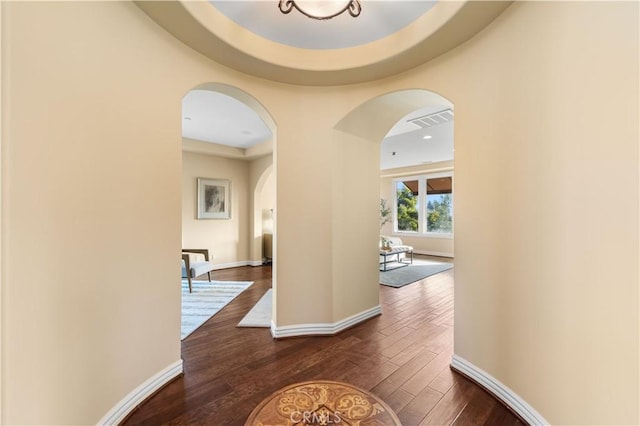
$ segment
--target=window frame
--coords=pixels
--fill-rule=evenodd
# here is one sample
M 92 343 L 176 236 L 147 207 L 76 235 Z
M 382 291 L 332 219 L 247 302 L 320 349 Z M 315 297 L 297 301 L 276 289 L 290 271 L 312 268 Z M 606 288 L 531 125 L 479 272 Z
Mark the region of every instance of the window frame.
M 393 216 L 393 234 L 398 236 L 452 239 L 455 231 L 454 210 L 455 203 L 454 176 L 454 171 L 446 171 L 442 172 L 426 173 L 423 174 L 399 177 L 392 179 L 393 203 L 392 218 Z M 452 189 L 451 193 L 452 203 L 452 229 L 450 233 L 434 232 L 427 231 L 426 227 L 427 207 L 428 196 L 427 191 L 427 180 L 430 179 L 442 178 L 443 177 L 451 177 L 452 183 Z M 397 186 L 398 182 L 411 181 L 418 180 L 418 232 L 398 230 L 398 219 L 397 215 L 398 197 L 398 193 Z

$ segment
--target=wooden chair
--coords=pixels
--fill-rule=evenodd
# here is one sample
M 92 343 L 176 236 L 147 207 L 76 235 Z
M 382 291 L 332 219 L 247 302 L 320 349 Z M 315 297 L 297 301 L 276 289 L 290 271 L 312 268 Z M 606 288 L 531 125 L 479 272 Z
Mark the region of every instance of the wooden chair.
M 211 272 L 214 268 L 214 265 L 209 260 L 209 253 L 207 249 L 182 249 L 182 277 L 188 279 L 189 288 L 189 292 L 192 293 L 192 279 L 204 274 L 207 273 L 209 282 L 211 282 Z M 200 254 L 204 256 L 204 261 L 191 261 L 190 254 Z

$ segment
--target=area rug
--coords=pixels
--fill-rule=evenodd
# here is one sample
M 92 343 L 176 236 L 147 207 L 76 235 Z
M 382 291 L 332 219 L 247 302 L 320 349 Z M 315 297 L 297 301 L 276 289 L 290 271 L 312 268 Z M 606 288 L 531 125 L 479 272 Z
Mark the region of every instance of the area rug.
M 263 327 L 270 328 L 272 316 L 272 289 L 268 289 L 262 297 L 237 325 L 237 327 Z
M 182 309 L 181 332 L 181 340 L 183 340 L 236 297 L 254 283 L 253 282 L 237 281 L 192 281 L 192 291 L 190 294 L 187 280 L 182 280 Z
M 311 381 L 290 385 L 277 391 L 260 403 L 252 412 L 246 421 L 244 426 L 265 425 L 290 425 L 294 424 L 309 425 L 372 425 L 401 426 L 400 420 L 390 407 L 376 396 L 364 390 L 345 383 L 330 381 Z
M 451 263 L 422 260 L 414 260 L 414 264 L 404 267 L 394 269 L 384 272 L 380 271 L 380 284 L 398 288 L 410 284 L 428 277 L 453 268 L 453 264 Z

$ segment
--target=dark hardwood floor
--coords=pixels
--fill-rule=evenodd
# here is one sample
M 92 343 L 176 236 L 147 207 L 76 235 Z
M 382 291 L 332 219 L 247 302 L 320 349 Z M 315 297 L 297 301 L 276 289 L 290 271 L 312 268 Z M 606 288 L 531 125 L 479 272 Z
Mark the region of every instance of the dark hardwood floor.
M 288 384 L 315 379 L 342 381 L 368 390 L 381 397 L 397 414 L 403 425 L 521 425 L 519 419 L 484 390 L 449 368 L 453 347 L 453 271 L 449 270 L 402 288 L 379 286 L 383 314 L 332 337 L 310 337 L 273 340 L 268 329 L 236 328 L 237 324 L 271 286 L 271 266 L 235 268 L 214 272 L 214 280 L 251 280 L 255 283 L 181 343 L 184 373 L 135 410 L 123 424 L 128 425 L 195 425 L 242 425 L 255 406 L 272 393 Z

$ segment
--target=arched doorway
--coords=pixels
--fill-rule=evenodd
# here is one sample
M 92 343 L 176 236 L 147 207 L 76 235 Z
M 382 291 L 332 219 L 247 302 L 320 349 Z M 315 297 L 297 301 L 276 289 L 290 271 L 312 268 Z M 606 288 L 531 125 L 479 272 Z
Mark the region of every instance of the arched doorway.
M 443 232 L 437 235 L 436 229 L 427 225 L 427 187 L 432 187 L 436 182 L 417 182 L 424 180 L 420 175 L 431 174 L 437 175 L 453 171 L 453 103 L 439 94 L 423 89 L 408 89 L 382 95 L 365 102 L 354 109 L 337 124 L 335 128 L 349 134 L 381 145 L 379 159 L 381 180 L 385 187 L 381 192 L 381 198 L 393 204 L 396 195 L 391 183 L 403 177 L 412 178 L 412 192 L 420 196 L 416 200 L 420 205 L 416 212 L 415 225 L 410 227 L 398 227 L 396 211 L 383 230 L 390 233 L 404 233 L 408 238 L 417 237 L 443 237 Z M 453 242 L 447 245 L 436 245 L 429 254 L 453 256 Z M 438 191 L 451 193 L 452 186 Z
M 275 229 L 274 211 L 275 205 L 275 177 L 273 171 L 273 162 L 257 164 L 254 171 L 257 179 L 253 186 L 253 201 L 252 238 L 253 239 L 251 257 L 252 261 L 255 264 L 266 262 L 273 263 L 273 236 Z
M 342 162 L 349 167 L 340 168 L 333 180 L 358 189 L 358 206 L 354 205 L 351 191 L 342 191 L 342 187 L 337 187 L 333 199 L 335 207 L 334 214 L 340 218 L 334 221 L 334 234 L 332 264 L 334 271 L 333 287 L 334 293 L 344 295 L 340 300 L 334 300 L 334 312 L 346 317 L 358 316 L 364 320 L 376 314 L 375 307 L 378 300 L 378 284 L 379 280 L 377 266 L 378 252 L 375 248 L 380 240 L 379 213 L 380 188 L 381 176 L 388 180 L 389 184 L 385 189 L 388 198 L 393 198 L 390 179 L 403 176 L 423 175 L 430 171 L 453 171 L 453 159 L 437 163 L 407 165 L 393 169 L 395 174 L 382 176 L 380 170 L 380 148 L 385 138 L 398 122 L 413 114 L 419 115 L 426 110 L 438 112 L 444 109 L 453 110 L 453 103 L 439 94 L 423 89 L 409 89 L 384 94 L 366 101 L 353 109 L 335 125 L 335 145 L 339 147 Z M 418 253 L 453 256 L 453 232 L 446 238 L 433 239 L 437 243 L 430 248 L 423 243 L 432 239 L 426 231 L 423 235 L 411 235 L 410 243 L 415 245 Z M 418 219 L 426 224 L 426 209 Z M 416 125 L 416 132 L 421 135 L 420 128 Z M 349 206 L 348 211 L 340 210 L 345 206 Z M 421 162 L 426 162 L 427 158 L 421 158 Z M 439 246 L 445 240 L 445 246 Z M 425 183 L 427 178 L 421 177 Z M 353 268 L 356 263 L 359 267 Z
M 258 266 L 263 264 L 262 241 L 263 217 L 262 204 L 274 205 L 274 200 L 263 200 L 264 196 L 275 197 L 275 191 L 264 191 L 273 169 L 273 146 L 276 130 L 273 118 L 257 99 L 243 90 L 222 83 L 205 83 L 195 87 L 185 94 L 182 103 L 182 194 L 182 248 L 199 248 L 208 250 L 214 270 L 240 266 Z M 224 215 L 209 217 L 201 214 L 200 182 L 204 180 L 219 182 L 228 198 L 225 204 Z M 273 230 L 276 224 L 270 224 Z
M 326 157 L 330 159 L 330 167 L 318 166 L 320 173 L 314 176 L 314 202 L 322 206 L 320 215 L 313 209 L 301 209 L 297 199 L 290 194 L 301 188 L 298 180 L 278 181 L 278 189 L 284 188 L 277 201 L 283 203 L 278 213 L 286 215 L 288 220 L 278 229 L 278 240 L 281 257 L 278 272 L 285 268 L 275 303 L 280 304 L 273 331 L 274 337 L 289 337 L 306 334 L 334 334 L 352 325 L 377 315 L 381 312 L 378 287 L 379 279 L 377 266 L 379 234 L 378 210 L 380 195 L 380 145 L 391 128 L 406 115 L 422 108 L 440 106 L 452 108 L 452 103 L 439 94 L 423 89 L 408 89 L 385 94 L 365 101 L 351 110 L 324 132 L 322 144 Z M 318 300 L 312 313 L 294 307 L 287 301 L 308 299 Z M 291 176 L 303 176 L 295 168 L 279 163 L 278 172 L 291 169 Z M 283 144 L 289 143 L 294 151 L 300 148 L 283 136 Z M 309 230 L 307 236 L 295 231 L 304 227 Z M 285 151 L 290 147 L 279 144 L 279 151 Z M 331 179 L 323 179 L 326 171 Z M 311 222 L 315 227 L 307 228 Z

